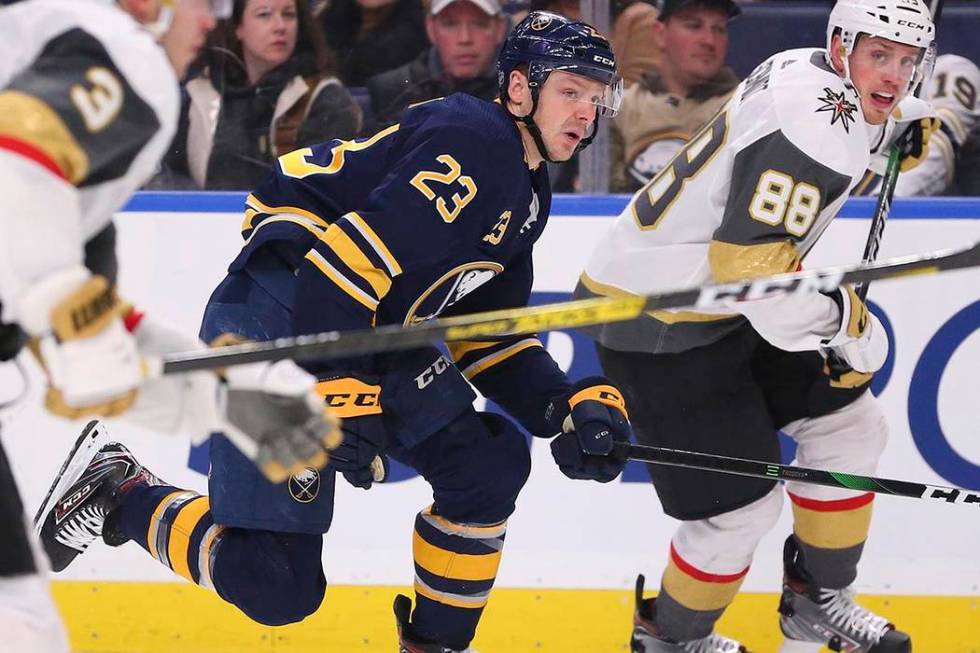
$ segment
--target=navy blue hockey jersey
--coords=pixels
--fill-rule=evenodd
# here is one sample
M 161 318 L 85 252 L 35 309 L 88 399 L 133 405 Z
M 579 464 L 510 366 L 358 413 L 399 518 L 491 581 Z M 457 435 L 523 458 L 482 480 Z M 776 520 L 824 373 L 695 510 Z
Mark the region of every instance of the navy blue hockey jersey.
M 403 113 L 402 121 L 365 140 L 328 142 L 281 156 L 272 175 L 248 197 L 243 229 L 245 245 L 229 270 L 251 272 L 258 260 L 265 266 L 270 253 L 291 273 L 252 275 L 292 313 L 296 334 L 419 322 L 439 315 L 466 313 L 527 305 L 533 279 L 531 249 L 546 225 L 551 199 L 546 166 L 530 171 L 517 125 L 500 105 L 459 94 L 412 107 Z M 498 402 L 534 434 L 544 436 L 544 404 L 567 387 L 566 378 L 535 337 L 519 336 L 488 342 L 454 343 L 449 347 L 457 367 L 489 398 Z M 365 372 L 376 372 L 379 356 L 342 362 Z M 387 355 L 386 368 L 392 359 L 412 358 L 409 353 Z M 421 390 L 423 376 L 413 379 Z

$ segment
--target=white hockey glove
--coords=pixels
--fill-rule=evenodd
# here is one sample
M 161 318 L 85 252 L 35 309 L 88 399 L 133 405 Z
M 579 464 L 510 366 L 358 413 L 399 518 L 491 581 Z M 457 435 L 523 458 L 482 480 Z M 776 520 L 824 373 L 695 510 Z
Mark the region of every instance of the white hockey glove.
M 228 368 L 222 372 L 223 379 L 210 370 L 157 377 L 144 383 L 139 400 L 124 417 L 152 429 L 188 433 L 195 442 L 202 441 L 213 432 L 222 432 L 273 482 L 280 482 L 308 467 L 319 469 L 328 463 L 327 450 L 337 447 L 341 438 L 337 419 L 330 414 L 315 391 L 316 379 L 289 360 L 272 363 L 259 363 Z M 142 315 L 134 331 L 141 352 L 149 356 L 207 348 L 202 341 Z M 231 344 L 241 339 L 225 337 L 220 344 Z
M 271 363 L 259 363 L 230 367 L 225 371 L 224 410 L 229 424 L 224 433 L 245 455 L 249 457 L 271 482 L 281 482 L 309 467 L 321 469 L 329 462 L 328 451 L 337 447 L 343 441 L 338 421 L 315 391 L 316 379 L 288 359 Z
M 855 371 L 863 373 L 872 373 L 881 368 L 887 357 L 889 344 L 886 332 L 877 317 L 869 311 L 866 305 L 857 295 L 852 287 L 848 286 L 828 294 L 839 306 L 841 317 L 840 327 L 832 337 L 824 341 L 825 347 L 838 355 Z
M 19 300 L 13 313 L 14 318 L 31 338 L 29 346 L 48 376 L 49 384 L 45 404 L 50 412 L 73 419 L 92 415 L 111 416 L 123 412 L 135 401 L 143 373 L 143 365 L 133 337 L 126 328 L 122 316 L 127 309 L 120 301 L 115 290 L 104 277 L 93 275 L 82 266 L 74 266 L 53 273 L 34 284 Z

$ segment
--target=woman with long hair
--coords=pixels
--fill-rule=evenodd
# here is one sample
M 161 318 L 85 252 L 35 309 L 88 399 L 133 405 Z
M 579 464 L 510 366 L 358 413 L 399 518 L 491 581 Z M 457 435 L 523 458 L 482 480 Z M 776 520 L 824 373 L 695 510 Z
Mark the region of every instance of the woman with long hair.
M 249 189 L 263 179 L 275 158 L 294 149 L 337 138 L 348 139 L 358 134 L 362 121 L 360 108 L 335 75 L 334 60 L 305 0 L 236 0 L 232 17 L 217 26 L 197 63 L 198 75 L 187 83 L 185 109 L 169 163 L 176 172 L 191 176 L 196 187 L 210 189 Z

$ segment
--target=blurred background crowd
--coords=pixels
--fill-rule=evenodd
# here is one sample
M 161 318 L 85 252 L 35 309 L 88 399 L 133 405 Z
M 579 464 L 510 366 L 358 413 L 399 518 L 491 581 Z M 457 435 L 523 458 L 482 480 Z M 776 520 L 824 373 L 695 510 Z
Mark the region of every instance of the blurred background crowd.
M 643 186 L 727 100 L 741 79 L 769 55 L 792 47 L 824 47 L 826 19 L 834 0 L 549 0 L 505 2 L 498 0 L 235 0 L 233 16 L 216 27 L 183 85 L 183 105 L 178 133 L 158 175 L 149 186 L 155 189 L 241 190 L 255 187 L 278 155 L 325 140 L 366 137 L 398 121 L 400 112 L 412 104 L 460 92 L 491 100 L 497 96 L 496 54 L 509 29 L 530 10 L 543 9 L 588 21 L 609 35 L 627 88 L 619 116 L 601 125 L 600 137 L 580 158 L 553 168 L 552 180 L 555 192 L 632 192 Z M 940 158 L 942 173 L 915 184 L 913 194 L 980 195 L 980 108 L 978 98 L 980 45 L 974 35 L 980 32 L 980 3 L 948 0 L 939 29 L 940 64 L 926 93 L 940 109 L 945 128 L 933 155 Z M 861 186 L 873 193 L 873 182 Z

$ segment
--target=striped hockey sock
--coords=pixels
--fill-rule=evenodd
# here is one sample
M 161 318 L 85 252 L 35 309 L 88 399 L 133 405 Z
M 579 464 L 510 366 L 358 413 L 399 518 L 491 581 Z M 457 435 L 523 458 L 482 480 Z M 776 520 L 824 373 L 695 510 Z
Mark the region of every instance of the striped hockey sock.
M 706 637 L 713 631 L 715 623 L 737 594 L 748 571 L 748 567 L 734 574 L 716 574 L 698 568 L 682 558 L 672 544 L 667 568 L 664 573 L 659 594 L 656 599 L 656 625 L 660 633 L 677 641 L 689 641 Z
M 211 574 L 214 553 L 225 529 L 212 521 L 208 496 L 170 486 L 136 486 L 128 493 L 122 505 L 118 528 L 128 537 L 136 541 L 155 558 L 181 576 L 203 587 L 213 589 Z
M 794 518 L 794 534 L 802 550 L 807 572 L 816 586 L 832 589 L 841 589 L 851 584 L 857 576 L 857 567 L 870 526 L 874 494 L 868 493 L 849 498 L 833 500 L 819 500 L 790 493 Z
M 416 517 L 413 548 L 416 574 L 415 578 L 416 606 L 412 620 L 413 626 L 418 633 L 434 641 L 461 649 L 466 648 L 473 637 L 495 579 L 499 565 L 506 531 L 506 522 L 490 525 L 459 524 L 432 513 L 431 505 Z

